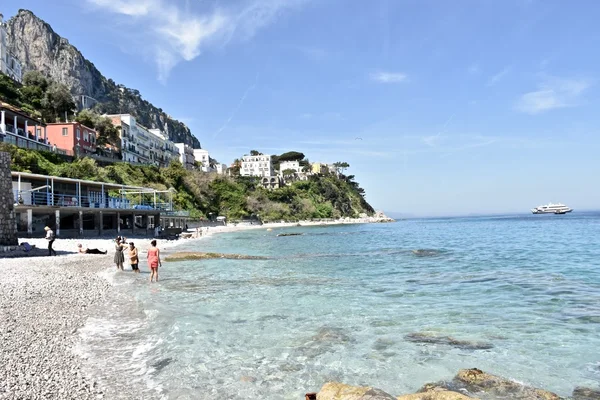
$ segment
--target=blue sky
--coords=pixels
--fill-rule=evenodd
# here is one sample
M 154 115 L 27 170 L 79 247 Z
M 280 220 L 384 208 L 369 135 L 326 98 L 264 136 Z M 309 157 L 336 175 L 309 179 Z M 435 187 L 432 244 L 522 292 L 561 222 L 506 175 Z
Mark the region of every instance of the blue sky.
M 418 215 L 442 215 L 496 212 L 525 212 L 538 204 L 561 201 L 576 209 L 599 209 L 600 140 L 598 108 L 600 59 L 598 51 L 600 3 L 590 0 L 572 4 L 557 0 L 463 0 L 459 1 L 395 0 L 232 0 L 228 1 L 172 0 L 64 0 L 52 5 L 46 1 L 4 0 L 1 11 L 9 18 L 20 8 L 30 9 L 65 37 L 106 75 L 119 83 L 140 90 L 144 97 L 186 123 L 213 157 L 227 164 L 253 148 L 273 155 L 291 150 L 302 151 L 313 161 L 347 161 L 376 209 Z

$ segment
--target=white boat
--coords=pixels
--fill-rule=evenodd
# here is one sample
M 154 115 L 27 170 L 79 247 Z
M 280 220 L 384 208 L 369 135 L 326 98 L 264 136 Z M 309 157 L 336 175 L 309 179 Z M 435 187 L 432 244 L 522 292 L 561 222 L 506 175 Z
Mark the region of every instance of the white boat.
M 548 204 L 539 206 L 531 210 L 533 214 L 564 214 L 572 212 L 573 210 L 567 206 L 561 203 L 554 204 L 550 203 Z

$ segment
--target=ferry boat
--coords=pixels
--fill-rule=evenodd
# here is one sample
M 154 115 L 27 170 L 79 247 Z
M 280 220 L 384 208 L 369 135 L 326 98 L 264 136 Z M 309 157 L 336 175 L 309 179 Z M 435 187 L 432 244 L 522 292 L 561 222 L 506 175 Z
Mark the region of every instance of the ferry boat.
M 539 206 L 531 210 L 533 214 L 564 214 L 572 212 L 573 210 L 567 206 L 561 203 L 554 204 L 550 202 L 550 204 Z

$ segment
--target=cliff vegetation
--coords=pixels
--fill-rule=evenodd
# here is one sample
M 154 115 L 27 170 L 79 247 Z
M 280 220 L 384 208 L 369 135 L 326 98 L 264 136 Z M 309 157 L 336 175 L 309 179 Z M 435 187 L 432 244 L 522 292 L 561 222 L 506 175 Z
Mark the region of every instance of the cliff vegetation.
M 362 213 L 371 214 L 375 211 L 364 198 L 364 191 L 354 180 L 353 176 L 330 174 L 314 175 L 305 181 L 297 181 L 288 186 L 272 190 L 263 189 L 257 178 L 236 176 L 232 177 L 194 170 L 185 170 L 179 162 L 174 162 L 167 168 L 159 168 L 152 166 L 135 166 L 125 163 L 118 163 L 104 167 L 99 166 L 92 158 L 81 158 L 70 161 L 54 153 L 32 151 L 18 148 L 9 144 L 1 143 L 0 150 L 10 152 L 12 160 L 12 170 L 80 179 L 149 187 L 164 190 L 174 188 L 177 192 L 173 202 L 176 208 L 190 211 L 192 217 L 206 218 L 210 215 L 224 215 L 231 221 L 258 216 L 264 221 L 286 220 L 291 221 L 318 218 L 358 217 Z

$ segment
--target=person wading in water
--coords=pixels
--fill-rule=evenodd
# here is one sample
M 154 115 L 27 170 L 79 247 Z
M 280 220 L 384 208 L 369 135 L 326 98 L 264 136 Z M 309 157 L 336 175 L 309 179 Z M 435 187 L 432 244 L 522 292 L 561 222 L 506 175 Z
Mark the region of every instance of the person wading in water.
M 157 243 L 156 240 L 151 240 L 151 248 L 147 252 L 147 259 L 148 265 L 151 270 L 150 283 L 155 279 L 158 283 L 158 269 L 162 264 L 160 258 L 160 250 L 156 247 Z
M 139 273 L 140 271 L 138 266 L 139 262 L 138 253 L 138 249 L 135 247 L 133 241 L 128 244 L 130 245 L 129 252 L 130 262 L 132 269 L 135 273 Z

